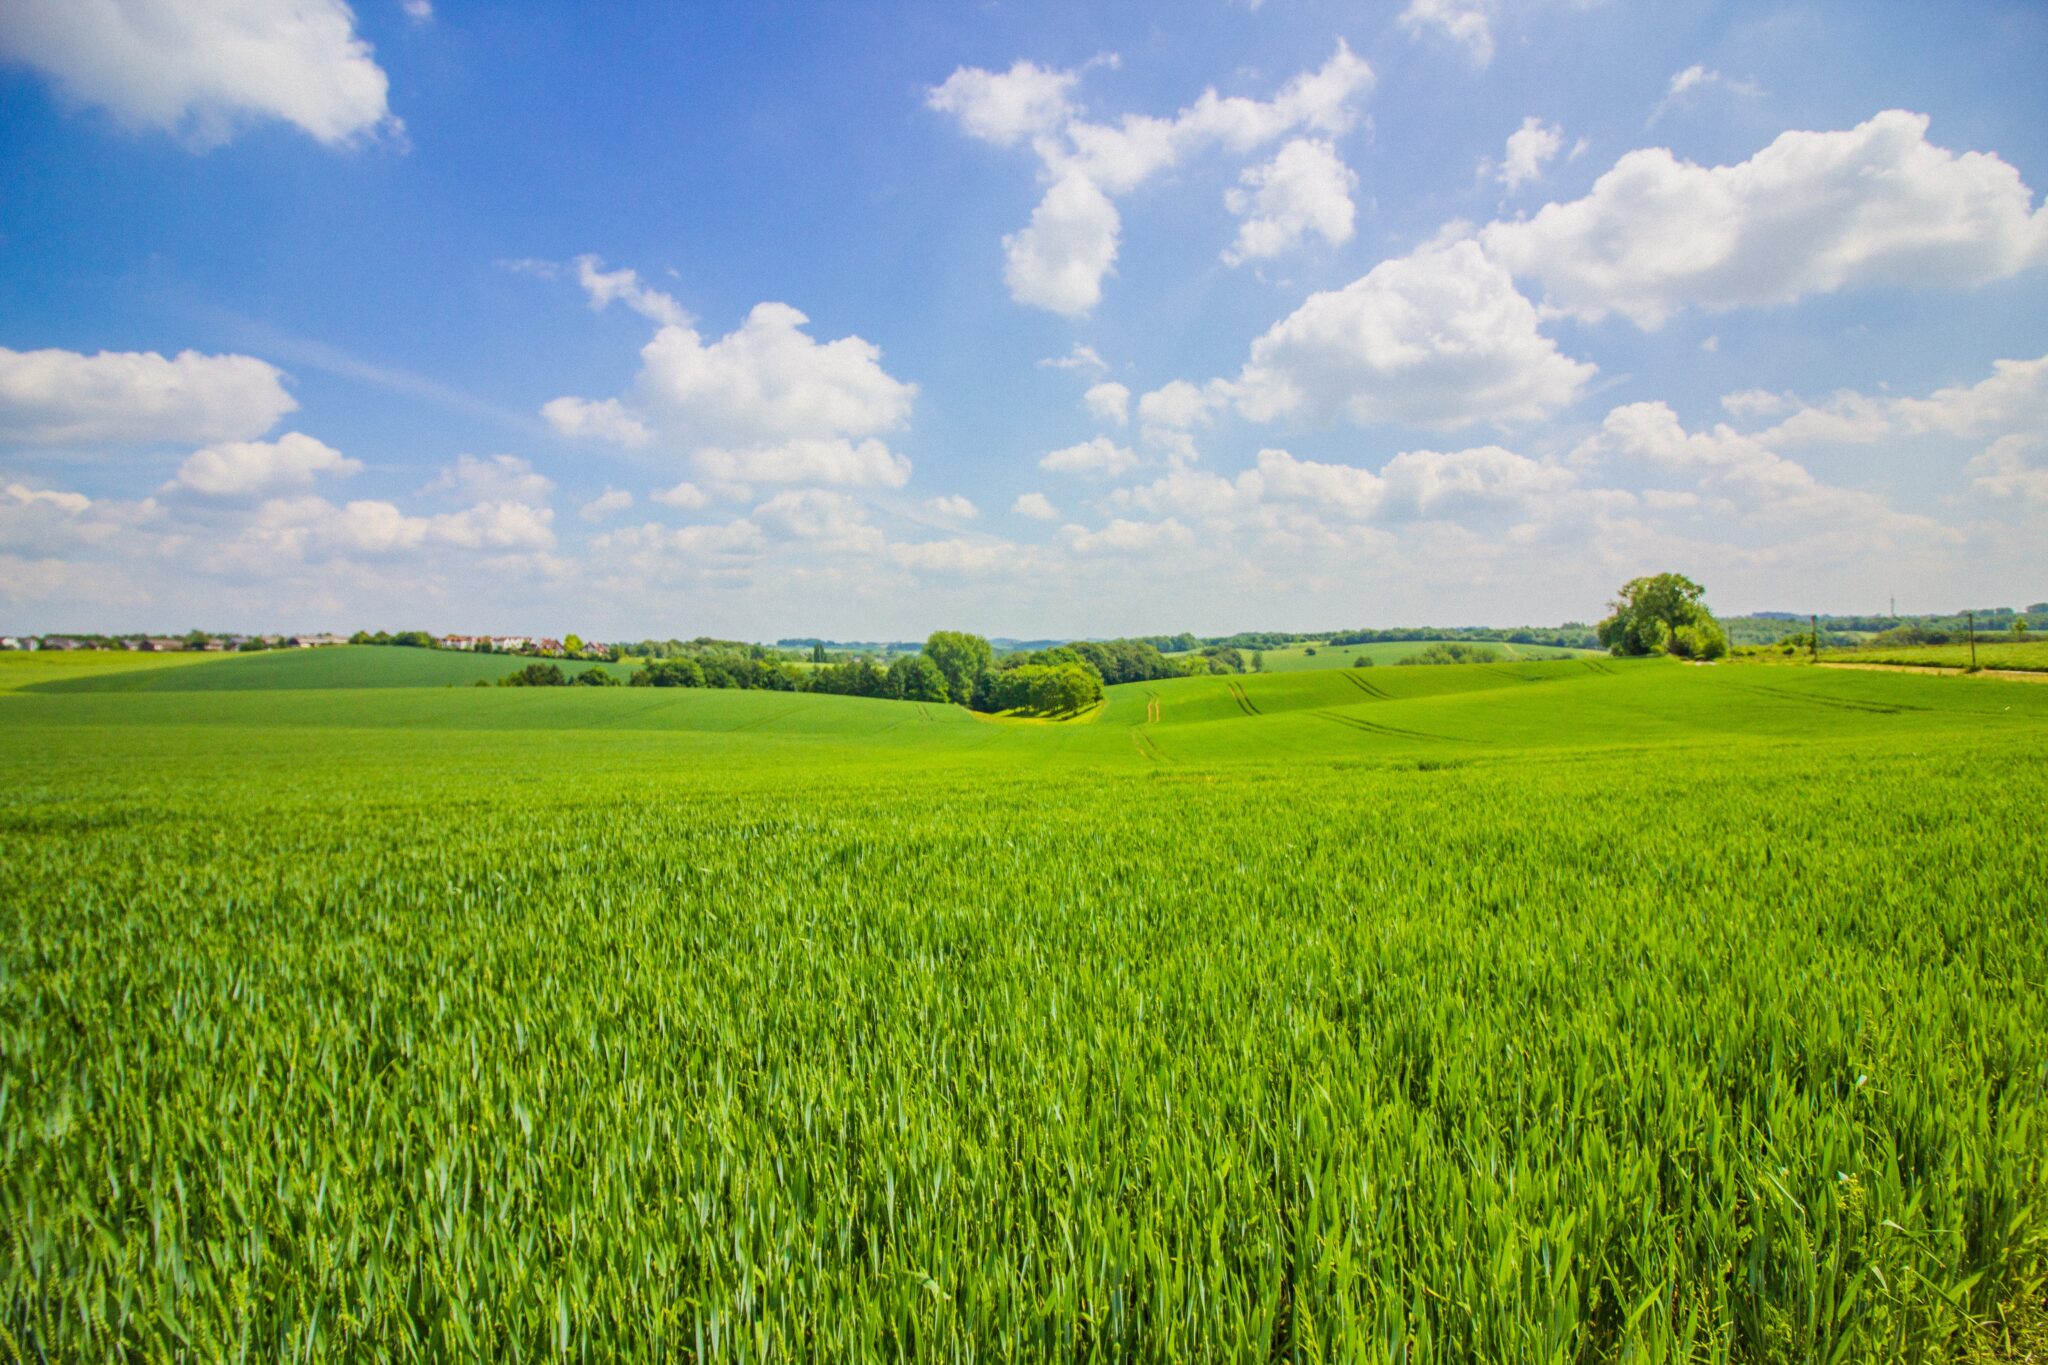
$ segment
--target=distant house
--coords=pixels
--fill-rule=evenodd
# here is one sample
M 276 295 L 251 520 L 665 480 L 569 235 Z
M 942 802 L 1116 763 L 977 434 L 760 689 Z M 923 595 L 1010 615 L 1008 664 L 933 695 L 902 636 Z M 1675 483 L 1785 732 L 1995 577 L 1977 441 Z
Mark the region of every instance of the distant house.
M 141 646 L 143 650 L 151 652 L 180 652 L 186 649 L 185 639 L 174 637 L 145 637 Z
M 218 636 L 205 641 L 202 647 L 205 652 L 224 652 L 236 647 L 226 639 Z
M 544 655 L 559 656 L 566 653 L 565 647 L 560 640 L 548 638 L 539 638 L 532 641 L 533 647 L 540 653 Z
M 348 642 L 345 637 L 329 633 L 306 634 L 290 637 L 288 642 L 292 647 L 303 648 L 311 648 L 344 645 Z
M 532 643 L 530 637 L 518 636 L 496 636 L 490 638 L 491 644 L 497 649 L 503 651 L 517 651 L 525 649 Z
M 0 636 L 0 650 L 6 650 L 10 651 L 31 648 L 33 642 L 24 640 L 11 636 Z
M 58 636 L 44 636 L 41 640 L 41 648 L 48 650 L 69 651 L 87 647 L 84 642 L 72 637 Z
M 489 643 L 488 638 L 461 634 L 451 634 L 436 638 L 436 643 L 440 648 L 453 650 L 472 650 Z
M 585 641 L 583 647 L 584 655 L 595 658 L 609 659 L 613 657 L 614 651 L 613 647 L 606 643 L 593 641 Z

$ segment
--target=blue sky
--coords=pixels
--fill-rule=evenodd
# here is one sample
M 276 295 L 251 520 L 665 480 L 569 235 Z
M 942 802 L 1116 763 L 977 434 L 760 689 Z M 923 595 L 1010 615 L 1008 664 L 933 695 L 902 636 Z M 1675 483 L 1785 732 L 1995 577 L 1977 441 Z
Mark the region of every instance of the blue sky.
M 1593 618 L 1623 578 L 1673 567 L 1703 580 L 1717 609 L 1932 610 L 2048 597 L 2048 121 L 2038 76 L 2048 14 L 2038 3 L 1776 5 L 1567 0 L 673 6 L 311 0 L 13 0 L 0 27 L 0 628 L 402 628 L 904 638 L 946 625 L 1016 636 Z

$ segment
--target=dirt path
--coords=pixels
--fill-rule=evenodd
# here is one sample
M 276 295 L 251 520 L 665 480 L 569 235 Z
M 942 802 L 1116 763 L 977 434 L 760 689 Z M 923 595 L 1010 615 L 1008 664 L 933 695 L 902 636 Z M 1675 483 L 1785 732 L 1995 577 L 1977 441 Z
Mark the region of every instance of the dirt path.
M 1957 677 L 1987 677 L 2048 684 L 2048 672 L 2004 669 L 1982 669 L 1972 675 L 1958 668 L 1929 665 L 1843 662 L 1823 662 L 1816 665 L 1823 668 L 1908 673 Z

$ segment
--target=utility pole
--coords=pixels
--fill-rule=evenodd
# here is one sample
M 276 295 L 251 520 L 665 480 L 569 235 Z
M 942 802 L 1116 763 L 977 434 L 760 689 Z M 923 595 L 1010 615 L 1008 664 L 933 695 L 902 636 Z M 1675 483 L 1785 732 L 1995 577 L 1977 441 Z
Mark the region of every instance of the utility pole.
M 1970 667 L 1974 670 L 1977 666 L 1976 644 L 1974 626 L 1974 609 L 1967 611 L 1969 631 L 1970 655 Z
M 1817 615 L 1811 615 L 1810 620 L 1809 648 L 1810 662 L 1817 662 Z

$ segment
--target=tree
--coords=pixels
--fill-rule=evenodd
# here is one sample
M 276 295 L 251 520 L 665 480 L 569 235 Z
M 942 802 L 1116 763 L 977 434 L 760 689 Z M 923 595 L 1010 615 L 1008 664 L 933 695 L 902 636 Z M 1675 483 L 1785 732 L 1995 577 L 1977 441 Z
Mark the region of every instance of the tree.
M 813 664 L 825 664 L 827 660 L 827 654 L 823 642 L 813 642 L 810 659 Z
M 964 703 L 974 695 L 976 684 L 994 665 L 994 652 L 986 638 L 962 632 L 936 631 L 929 636 L 924 647 L 924 655 L 944 676 L 947 695 Z
M 1712 638 L 1719 638 L 1721 654 L 1726 652 L 1726 638 L 1702 602 L 1703 586 L 1677 573 L 1663 573 L 1629 580 L 1609 607 L 1612 614 L 1598 624 L 1596 636 L 1614 655 L 1637 656 L 1710 647 Z M 1682 627 L 1696 627 L 1694 634 L 1673 650 L 1675 638 Z M 1703 625 L 1711 628 L 1711 637 L 1698 629 Z
M 590 667 L 575 675 L 572 681 L 576 686 L 616 687 L 622 685 L 616 677 L 603 667 Z
M 1265 657 L 1263 651 L 1254 651 L 1250 657 L 1250 664 L 1252 672 L 1264 672 Z M 1314 650 L 1310 650 L 1311 655 Z
M 566 635 L 563 640 L 563 645 L 566 652 L 571 655 L 579 654 L 583 651 L 584 643 L 578 634 L 573 632 Z
M 888 672 L 892 692 L 903 700 L 944 703 L 949 700 L 950 693 L 948 677 L 933 660 L 925 655 L 902 656 L 892 664 Z
M 499 686 L 517 687 L 558 686 L 566 685 L 568 680 L 559 666 L 548 662 L 533 662 L 500 680 Z

